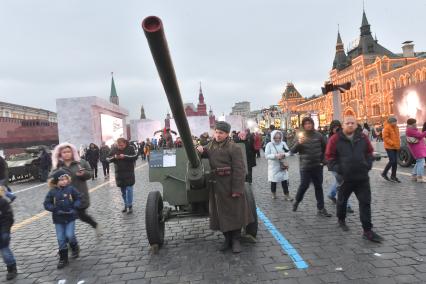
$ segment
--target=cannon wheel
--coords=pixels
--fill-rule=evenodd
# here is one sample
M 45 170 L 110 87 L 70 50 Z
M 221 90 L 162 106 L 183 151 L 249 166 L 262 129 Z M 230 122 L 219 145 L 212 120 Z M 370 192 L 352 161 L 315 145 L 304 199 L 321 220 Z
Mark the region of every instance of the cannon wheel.
M 149 243 L 154 250 L 159 248 L 163 244 L 164 240 L 165 226 L 165 221 L 163 217 L 163 202 L 161 194 L 159 191 L 151 191 L 148 195 L 146 206 L 145 215 L 145 219 L 146 231 Z
M 409 167 L 414 161 L 414 160 L 408 148 L 406 147 L 401 147 L 401 148 L 398 152 L 397 161 L 400 166 L 405 167 Z
M 246 186 L 246 196 L 249 208 L 252 212 L 254 218 L 254 222 L 247 225 L 245 229 L 246 234 L 256 238 L 258 229 L 258 218 L 256 208 L 256 204 L 255 200 L 251 186 Z

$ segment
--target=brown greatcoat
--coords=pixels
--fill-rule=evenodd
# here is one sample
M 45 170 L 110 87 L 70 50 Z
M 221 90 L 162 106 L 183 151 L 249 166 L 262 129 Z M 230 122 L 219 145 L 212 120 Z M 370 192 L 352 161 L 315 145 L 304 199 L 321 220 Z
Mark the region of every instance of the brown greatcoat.
M 255 221 L 250 210 L 244 193 L 245 189 L 245 179 L 246 173 L 243 156 L 241 148 L 229 140 L 219 143 L 213 140 L 204 148 L 203 156 L 208 157 L 212 171 L 218 168 L 231 167 L 231 175 L 227 176 L 223 176 L 213 175 L 214 182 L 209 195 L 210 227 L 213 230 L 219 230 L 223 232 L 238 230 Z M 240 193 L 244 196 L 234 198 L 232 197 L 232 193 Z

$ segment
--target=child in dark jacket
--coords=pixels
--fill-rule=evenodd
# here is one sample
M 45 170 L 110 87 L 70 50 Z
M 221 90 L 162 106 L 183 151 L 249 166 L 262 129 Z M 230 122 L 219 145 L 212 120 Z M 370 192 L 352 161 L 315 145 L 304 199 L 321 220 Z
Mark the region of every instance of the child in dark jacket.
M 78 192 L 74 187 L 70 185 L 71 179 L 69 173 L 63 170 L 58 170 L 52 174 L 49 184 L 51 188 L 46 197 L 44 203 L 44 208 L 48 211 L 52 212 L 52 218 L 55 225 L 56 232 L 59 248 L 59 261 L 57 266 L 58 270 L 64 267 L 68 264 L 68 250 L 67 243 L 70 246 L 73 258 L 77 258 L 79 255 L 79 248 L 75 233 L 75 221 L 77 217 L 77 210 L 80 205 L 80 196 Z
M 17 274 L 16 262 L 13 254 L 9 246 L 10 244 L 10 240 L 11 228 L 14 222 L 13 213 L 10 205 L 8 201 L 5 197 L 7 189 L 3 186 L 0 186 L 0 250 L 4 261 L 7 266 L 7 272 L 6 279 L 10 280 L 15 278 Z

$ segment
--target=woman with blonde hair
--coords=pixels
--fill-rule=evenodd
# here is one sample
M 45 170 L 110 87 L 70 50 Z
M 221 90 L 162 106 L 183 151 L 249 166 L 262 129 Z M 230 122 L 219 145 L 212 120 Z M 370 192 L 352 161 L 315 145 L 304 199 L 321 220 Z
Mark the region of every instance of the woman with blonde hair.
M 101 234 L 99 225 L 86 211 L 90 205 L 89 190 L 88 192 L 87 180 L 91 179 L 92 175 L 92 171 L 88 162 L 80 158 L 77 148 L 72 144 L 65 142 L 56 146 L 52 154 L 52 171 L 62 169 L 70 173 L 71 181 L 71 185 L 76 188 L 81 196 L 81 202 L 79 208 L 77 209 L 78 217 L 80 220 L 88 224 L 95 229 L 98 236 Z

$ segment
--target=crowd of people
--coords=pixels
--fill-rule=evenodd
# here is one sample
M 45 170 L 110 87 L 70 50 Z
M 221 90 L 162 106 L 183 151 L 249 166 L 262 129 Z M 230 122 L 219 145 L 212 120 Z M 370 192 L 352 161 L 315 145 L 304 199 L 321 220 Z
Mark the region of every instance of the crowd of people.
M 255 220 L 245 195 L 245 183 L 251 184 L 253 180 L 252 171 L 263 147 L 268 166 L 267 173 L 272 199 L 277 199 L 277 185 L 281 184 L 285 200 L 292 203 L 293 212 L 299 211 L 304 197 L 311 183 L 314 187 L 318 217 L 327 217 L 333 216 L 324 208 L 323 171 L 325 165 L 335 178 L 327 196 L 336 204 L 337 225 L 344 231 L 350 230 L 345 221 L 347 212 L 354 213 L 348 201 L 353 192 L 358 200 L 361 224 L 363 228 L 363 238 L 375 242 L 380 242 L 384 239 L 373 230 L 371 211 L 371 192 L 369 174 L 374 158 L 368 125 L 359 126 L 354 117 L 348 116 L 341 122 L 336 120 L 321 132 L 314 129 L 314 122 L 309 116 L 303 119 L 297 134 L 280 131 L 271 127 L 263 135 L 246 130 L 230 133 L 231 127 L 227 122 L 217 122 L 212 138 L 206 132 L 198 138 L 194 137 L 194 145 L 201 156 L 208 159 L 215 175 L 214 189 L 210 193 L 210 229 L 223 232 L 225 241 L 220 250 L 224 251 L 230 249 L 235 253 L 241 252 L 241 229 Z M 135 183 L 135 163 L 139 156 L 148 161 L 151 151 L 163 147 L 182 147 L 180 139 L 174 142 L 169 129 L 165 129 L 160 141 L 154 142 L 148 138 L 140 143 L 132 143 L 123 138 L 119 138 L 111 149 L 104 143 L 100 148 L 92 142 L 88 149 L 78 149 L 68 142 L 57 145 L 53 151 L 51 160 L 45 157 L 43 163 L 52 163 L 45 168 L 51 168 L 50 174 L 43 173 L 43 177 L 48 177 L 48 185 L 50 189 L 42 206 L 51 213 L 57 237 L 59 260 L 56 268 L 61 269 L 69 263 L 68 254 L 70 249 L 72 258 L 79 257 L 80 249 L 75 232 L 75 223 L 78 218 L 92 227 L 98 236 L 102 235 L 101 225 L 87 213 L 90 206 L 90 199 L 87 181 L 98 177 L 97 169 L 99 160 L 102 164 L 104 177 L 108 179 L 110 162 L 114 164 L 116 185 L 120 188 L 123 201 L 123 213 L 133 214 L 133 187 Z M 16 198 L 8 185 L 7 164 L 0 156 L 0 250 L 8 271 L 6 278 L 10 280 L 17 276 L 16 260 L 10 248 L 11 230 L 13 223 L 13 212 L 10 204 Z M 406 142 L 416 162 L 412 172 L 412 181 L 425 183 L 424 169 L 426 156 L 426 124 L 419 130 L 415 119 L 409 118 L 406 123 Z M 400 146 L 400 134 L 394 117 L 389 117 L 382 130 L 381 134 L 389 160 L 381 175 L 385 180 L 398 183 L 396 156 Z M 289 193 L 289 165 L 287 156 L 298 154 L 299 162 L 300 183 L 294 198 Z M 245 154 L 240 150 L 239 143 L 244 144 Z M 290 144 L 289 137 L 293 138 Z

